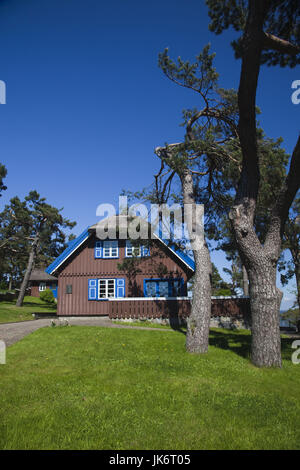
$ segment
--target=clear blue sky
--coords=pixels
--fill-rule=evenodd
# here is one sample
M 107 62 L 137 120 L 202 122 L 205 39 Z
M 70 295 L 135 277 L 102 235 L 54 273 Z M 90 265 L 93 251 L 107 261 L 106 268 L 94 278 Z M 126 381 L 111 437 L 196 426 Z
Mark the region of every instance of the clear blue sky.
M 241 62 L 234 59 L 230 43 L 235 34 L 231 31 L 216 37 L 208 31 L 209 19 L 204 1 L 154 0 L 147 2 L 132 0 L 118 0 L 107 2 L 96 0 L 0 0 L 0 79 L 7 83 L 7 104 L 0 106 L 1 163 L 6 165 L 8 172 L 6 183 L 8 187 L 0 201 L 1 207 L 16 195 L 22 198 L 32 189 L 36 189 L 52 205 L 64 208 L 63 214 L 78 223 L 74 233 L 79 234 L 85 227 L 96 222 L 96 206 L 101 203 L 116 203 L 122 188 L 137 190 L 151 183 L 153 173 L 157 170 L 158 160 L 153 151 L 154 147 L 182 138 L 183 129 L 179 127 L 182 109 L 200 105 L 198 98 L 192 91 L 182 89 L 167 80 L 157 66 L 158 53 L 168 46 L 171 56 L 192 59 L 210 41 L 216 54 L 215 64 L 220 75 L 220 86 L 237 89 Z M 299 70 L 262 67 L 257 102 L 262 110 L 260 121 L 267 134 L 272 137 L 283 136 L 285 149 L 290 153 L 298 137 L 300 105 L 291 104 L 291 82 L 300 78 Z M 220 255 L 212 255 L 221 271 L 223 259 Z

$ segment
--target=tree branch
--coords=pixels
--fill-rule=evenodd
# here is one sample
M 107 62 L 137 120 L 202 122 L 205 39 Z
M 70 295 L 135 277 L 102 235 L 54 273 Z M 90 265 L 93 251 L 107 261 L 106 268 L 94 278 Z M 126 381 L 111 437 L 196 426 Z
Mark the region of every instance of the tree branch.
M 292 55 L 296 55 L 300 53 L 300 47 L 291 43 L 288 41 L 277 37 L 269 33 L 263 32 L 263 49 L 269 49 L 285 54 Z
M 299 136 L 292 155 L 289 172 L 280 192 L 273 210 L 269 228 L 264 245 L 266 250 L 271 250 L 276 251 L 280 250 L 280 244 L 281 238 L 278 240 L 278 235 L 283 236 L 285 225 L 288 217 L 289 209 L 295 197 L 300 185 L 300 136 Z

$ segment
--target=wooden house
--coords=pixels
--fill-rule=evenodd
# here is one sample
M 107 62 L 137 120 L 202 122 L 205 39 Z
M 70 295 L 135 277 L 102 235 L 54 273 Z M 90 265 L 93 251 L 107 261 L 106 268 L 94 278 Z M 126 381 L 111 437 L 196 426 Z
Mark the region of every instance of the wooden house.
M 157 316 L 166 311 L 178 311 L 180 303 L 184 303 L 189 310 L 189 302 L 187 298 L 187 283 L 194 271 L 194 261 L 189 257 L 154 234 L 151 241 L 140 242 L 139 246 L 133 247 L 129 240 L 122 239 L 118 236 L 105 240 L 99 240 L 96 235 L 96 225 L 88 228 L 66 248 L 64 252 L 46 269 L 47 274 L 58 277 L 58 297 L 57 312 L 58 316 L 83 315 L 108 315 L 113 316 L 126 311 L 128 316 L 134 315 Z M 120 269 L 120 265 L 130 259 L 134 259 L 134 269 Z M 121 219 L 117 217 L 119 225 Z
M 78 237 L 70 243 L 66 249 L 46 270 L 47 275 L 58 277 L 57 316 L 108 316 L 114 319 L 153 319 L 166 320 L 174 325 L 183 320 L 190 314 L 191 300 L 187 295 L 187 283 L 194 273 L 194 261 L 185 253 L 172 244 L 152 233 L 148 239 L 140 242 L 138 246 L 133 246 L 130 241 L 120 237 L 120 232 L 106 240 L 97 239 L 97 225 L 88 228 Z M 212 298 L 212 311 L 211 326 L 248 328 L 250 324 L 250 314 L 249 299 L 238 297 L 225 298 Z M 117 216 L 119 228 L 121 223 L 121 216 Z
M 41 292 L 47 289 L 51 289 L 53 293 L 55 298 L 57 297 L 57 287 L 58 281 L 57 277 L 47 273 L 44 269 L 38 268 L 32 270 L 29 282 L 30 292 L 31 296 L 39 297 Z

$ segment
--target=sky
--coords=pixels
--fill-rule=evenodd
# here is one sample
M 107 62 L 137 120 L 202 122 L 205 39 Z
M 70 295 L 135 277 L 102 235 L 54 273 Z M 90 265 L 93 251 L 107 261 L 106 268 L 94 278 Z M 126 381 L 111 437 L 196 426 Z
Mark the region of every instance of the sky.
M 0 0 L 0 79 L 6 83 L 6 105 L 0 105 L 0 129 L 1 147 L 0 162 L 6 166 L 8 173 L 5 183 L 8 188 L 0 198 L 0 209 L 14 196 L 24 197 L 34 188 L 51 204 L 63 209 L 63 216 L 78 222 L 73 232 L 78 236 L 86 227 L 97 222 L 96 207 L 103 203 L 117 204 L 122 188 L 135 191 L 151 184 L 153 174 L 158 170 L 159 162 L 153 151 L 156 146 L 176 142 L 183 137 L 183 130 L 180 126 L 183 108 L 195 108 L 202 104 L 194 92 L 177 86 L 166 78 L 158 67 L 158 54 L 168 46 L 171 57 L 192 60 L 209 41 L 212 51 L 216 52 L 215 65 L 220 76 L 220 85 L 225 88 L 238 88 L 241 62 L 235 59 L 230 43 L 237 34 L 230 30 L 218 36 L 208 31 L 209 18 L 204 0 L 154 0 L 147 2 L 132 0 L 118 0 L 107 2 L 97 0 Z M 285 150 L 291 154 L 298 135 L 300 106 L 291 102 L 291 83 L 300 78 L 299 69 L 264 68 L 260 72 L 257 101 L 262 111 L 260 123 L 269 137 L 283 137 Z M 212 258 L 222 274 L 222 267 L 229 266 L 223 254 L 212 252 Z M 286 290 L 282 308 L 291 305 L 290 285 Z

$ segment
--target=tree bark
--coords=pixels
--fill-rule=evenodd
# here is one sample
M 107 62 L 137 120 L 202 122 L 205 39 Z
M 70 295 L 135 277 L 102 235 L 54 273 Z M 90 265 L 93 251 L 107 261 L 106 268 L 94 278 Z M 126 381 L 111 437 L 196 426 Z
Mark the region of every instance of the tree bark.
M 33 267 L 36 256 L 38 244 L 39 242 L 39 234 L 37 234 L 34 238 L 31 248 L 29 256 L 26 270 L 21 286 L 18 298 L 16 304 L 17 307 L 21 307 L 23 303 L 24 298 L 30 277 Z
M 188 319 L 187 324 L 186 347 L 187 351 L 194 353 L 205 353 L 208 351 L 210 319 L 211 315 L 211 282 L 210 278 L 211 274 L 211 262 L 209 252 L 206 243 L 198 250 L 193 250 L 195 263 L 195 278 L 193 292 L 193 296 L 191 308 L 191 313 Z
M 189 227 L 189 231 L 195 264 L 195 272 L 192 303 L 191 308 L 191 313 L 187 321 L 186 348 L 188 352 L 195 353 L 206 353 L 208 350 L 211 309 L 211 279 L 212 269 L 209 251 L 204 239 L 204 227 L 197 226 L 198 223 L 202 224 L 204 222 L 196 220 L 196 206 L 194 196 L 194 192 L 192 174 L 187 168 L 181 175 L 184 205 L 189 205 L 193 215 L 192 223 Z
M 279 323 L 279 316 L 282 294 L 280 290 L 276 288 L 276 267 L 270 263 L 262 261 L 256 265 L 252 265 L 249 270 L 250 286 L 250 299 L 252 326 L 252 346 L 251 359 L 254 365 L 261 367 L 281 367 L 281 345 Z
M 300 263 L 295 263 L 295 272 L 296 282 L 296 286 L 297 294 L 296 292 L 298 307 L 300 310 Z
M 244 265 L 242 265 L 243 284 L 243 291 L 245 296 L 249 296 L 249 281 L 247 271 Z
M 9 278 L 8 291 L 11 291 L 12 289 L 12 275 L 10 275 Z
M 250 284 L 250 297 L 252 332 L 251 360 L 258 367 L 281 366 L 281 355 L 279 325 L 279 310 L 281 297 L 276 287 L 276 266 L 280 251 L 281 238 L 280 233 L 280 224 L 282 220 L 275 213 L 268 232 L 265 245 L 261 245 L 254 229 L 254 220 L 259 187 L 260 174 L 257 147 L 256 122 L 256 94 L 263 43 L 263 25 L 269 2 L 265 0 L 250 0 L 248 17 L 243 39 L 242 67 L 238 94 L 239 120 L 238 130 L 242 152 L 242 169 L 234 206 L 230 212 L 230 216 L 241 259 L 248 272 Z M 280 209 L 280 216 L 283 217 L 283 211 Z

